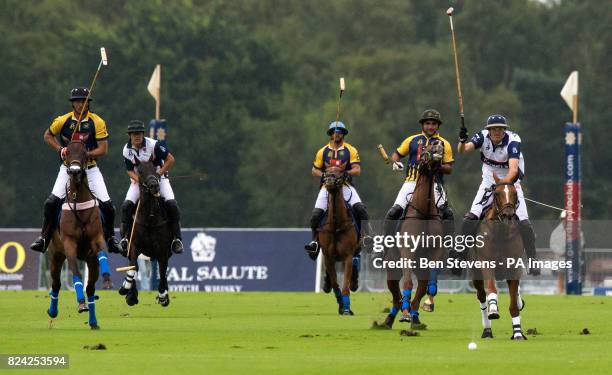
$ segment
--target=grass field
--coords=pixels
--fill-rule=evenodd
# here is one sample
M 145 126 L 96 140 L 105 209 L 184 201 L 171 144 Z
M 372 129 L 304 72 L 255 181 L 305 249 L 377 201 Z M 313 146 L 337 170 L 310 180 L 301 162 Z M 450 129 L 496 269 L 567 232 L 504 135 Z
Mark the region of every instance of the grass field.
M 129 308 L 116 292 L 100 292 L 97 313 L 101 331 L 91 331 L 86 323 L 88 314 L 77 315 L 74 293 L 63 291 L 60 295 L 60 314 L 50 330 L 46 311 L 49 300 L 45 292 L 10 292 L 0 292 L 0 353 L 67 353 L 70 357 L 70 372 L 89 373 L 137 373 L 256 374 L 397 373 L 507 374 L 586 373 L 591 374 L 612 373 L 612 299 L 600 297 L 525 296 L 526 308 L 523 312 L 523 329 L 536 327 L 540 334 L 522 342 L 510 341 L 511 325 L 507 309 L 508 295 L 500 296 L 501 319 L 493 324 L 494 340 L 482 340 L 479 307 L 474 295 L 438 295 L 435 313 L 421 313 L 422 320 L 430 326 L 417 337 L 401 337 L 398 332 L 405 327 L 397 322 L 393 330 L 371 330 L 372 321 L 384 319 L 383 309 L 389 305 L 387 294 L 356 293 L 352 299 L 353 317 L 338 316 L 333 296 L 313 293 L 250 293 L 230 294 L 174 293 L 169 307 L 165 309 L 154 303 L 155 293 L 141 293 L 139 305 Z M 107 350 L 88 350 L 83 346 L 104 343 Z M 466 346 L 472 340 L 478 344 L 478 350 L 469 351 Z M 590 335 L 579 335 L 583 328 L 589 328 Z

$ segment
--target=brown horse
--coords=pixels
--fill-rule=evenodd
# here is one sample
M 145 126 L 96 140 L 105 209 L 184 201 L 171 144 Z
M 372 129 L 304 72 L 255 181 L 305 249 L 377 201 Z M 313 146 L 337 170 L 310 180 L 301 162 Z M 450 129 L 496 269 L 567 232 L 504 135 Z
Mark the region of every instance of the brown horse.
M 473 272 L 473 283 L 477 291 L 477 297 L 480 303 L 483 328 L 482 338 L 493 338 L 491 327 L 491 320 L 499 319 L 496 279 L 506 279 L 509 288 L 510 302 L 509 310 L 512 318 L 513 332 L 511 339 L 526 340 L 521 329 L 520 318 L 520 312 L 524 306 L 524 302 L 520 296 L 519 291 L 520 278 L 522 274 L 522 268 L 515 265 L 522 263 L 523 245 L 519 229 L 519 222 L 516 216 L 517 194 L 516 189 L 513 183 L 501 183 L 495 172 L 493 175 L 496 185 L 489 190 L 494 196 L 493 205 L 485 212 L 483 221 L 479 224 L 478 235 L 484 239 L 482 247 L 474 246 L 473 259 L 485 262 L 495 262 L 495 268 L 486 266 Z M 484 284 L 487 280 L 487 293 Z
M 106 256 L 107 247 L 104 237 L 97 200 L 90 191 L 86 174 L 87 158 L 85 143 L 88 137 L 81 137 L 77 140 L 73 140 L 67 145 L 68 154 L 66 159 L 67 171 L 69 178 L 66 194 L 66 200 L 62 207 L 62 213 L 59 225 L 59 232 L 55 232 L 52 238 L 49 255 L 51 262 L 51 272 L 52 284 L 50 308 L 47 312 L 52 319 L 58 316 L 58 298 L 60 287 L 60 276 L 63 263 L 67 259 L 69 268 L 73 276 L 73 283 L 77 298 L 79 314 L 89 310 L 89 324 L 92 329 L 99 329 L 95 312 L 95 284 L 99 274 L 99 262 L 104 264 L 107 269 Z M 88 278 L 86 291 L 87 301 L 83 293 L 83 280 L 77 264 L 77 259 L 85 261 L 88 267 Z
M 331 283 L 338 306 L 338 313 L 342 315 L 353 315 L 350 306 L 350 282 L 353 269 L 352 260 L 358 249 L 358 241 L 357 232 L 343 196 L 343 186 L 345 182 L 344 165 L 337 167 L 328 167 L 323 177 L 323 183 L 328 192 L 328 204 L 327 219 L 320 231 L 318 237 L 324 257 L 326 273 L 330 277 Z M 342 289 L 338 286 L 335 262 L 343 262 L 344 266 Z
M 440 212 L 436 204 L 434 189 L 435 185 L 435 178 L 439 167 L 443 149 L 441 144 L 434 142 L 426 147 L 418 166 L 419 173 L 411 199 L 405 211 L 404 217 L 400 227 L 400 234 L 422 239 L 416 248 L 401 246 L 388 250 L 386 257 L 389 260 L 412 262 L 409 267 L 402 267 L 400 276 L 397 269 L 388 269 L 387 286 L 393 297 L 393 306 L 384 323 L 387 328 L 391 328 L 398 310 L 402 312 L 401 322 L 411 322 L 411 329 L 426 329 L 426 325 L 420 322 L 418 309 L 422 298 L 427 292 L 430 275 L 436 268 L 428 266 L 430 261 L 442 261 L 444 254 L 442 245 L 443 229 Z M 412 276 L 413 271 L 418 281 L 414 297 L 411 301 L 413 285 Z M 402 281 L 403 294 L 400 292 L 400 277 Z M 421 266 L 421 259 L 427 262 L 426 266 Z

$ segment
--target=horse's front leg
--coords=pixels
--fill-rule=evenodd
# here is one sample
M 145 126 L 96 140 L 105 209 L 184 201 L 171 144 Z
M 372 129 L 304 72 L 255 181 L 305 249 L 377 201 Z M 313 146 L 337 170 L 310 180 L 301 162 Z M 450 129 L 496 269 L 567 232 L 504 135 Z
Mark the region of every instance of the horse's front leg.
M 488 318 L 487 305 L 486 294 L 484 284 L 484 280 L 480 279 L 472 281 L 476 290 L 477 299 L 478 299 L 480 303 L 481 317 L 483 329 L 482 333 L 481 338 L 493 338 L 490 319 Z
M 168 258 L 163 258 L 158 259 L 158 267 L 159 271 L 160 279 L 158 287 L 158 295 L 156 298 L 157 303 L 164 307 L 168 306 L 170 302 L 168 291 L 167 275 Z
M 402 315 L 399 321 L 402 322 L 411 322 L 410 313 L 410 303 L 411 303 L 413 287 L 414 287 L 412 279 L 412 271 L 410 267 L 406 266 L 401 269 L 402 277 L 401 307 Z M 409 249 L 401 249 L 400 253 L 402 257 L 401 259 L 411 259 L 411 255 Z
M 87 259 L 88 273 L 88 284 L 86 289 L 87 297 L 87 301 L 89 312 L 89 325 L 92 330 L 95 330 L 100 328 L 97 321 L 95 309 L 95 300 L 99 298 L 95 294 L 95 284 L 99 276 L 99 262 L 98 258 L 92 255 Z
M 332 251 L 330 251 L 331 249 L 324 248 L 323 252 L 325 264 L 325 271 L 330 279 L 330 283 L 332 287 L 336 301 L 338 305 L 338 314 L 342 314 L 343 308 L 342 294 L 339 286 L 337 280 L 337 276 L 335 268 L 335 263 Z
M 353 270 L 353 261 L 352 256 L 348 256 L 344 261 L 344 272 L 343 276 L 342 297 L 342 315 L 354 315 L 350 308 L 350 283 L 351 277 Z
M 73 276 L 73 285 L 76 293 L 76 297 L 78 305 L 78 312 L 81 313 L 89 310 L 88 309 L 85 299 L 82 275 L 78 267 L 77 260 L 77 240 L 71 236 L 64 235 L 63 244 L 66 258 L 68 262 L 69 268 Z
M 482 273 L 484 281 L 486 281 L 487 285 L 487 294 L 486 298 L 488 307 L 488 317 L 490 320 L 499 319 L 498 298 L 495 276 L 494 271 L 490 269 L 483 269 Z
M 419 308 L 421 300 L 427 291 L 427 286 L 428 280 L 426 279 L 417 278 L 417 286 L 414 298 L 410 304 L 410 308 L 411 328 L 417 330 L 421 330 L 426 329 L 427 325 L 420 321 L 419 314 Z M 417 271 L 417 275 L 419 274 Z
M 512 317 L 513 335 L 511 338 L 513 340 L 525 340 L 527 339 L 524 335 L 521 328 L 521 324 L 519 304 L 519 280 L 506 280 L 509 287 L 510 303 L 509 311 Z
M 102 289 L 112 289 L 112 283 L 110 277 L 110 268 L 108 264 L 108 258 L 107 245 L 102 234 L 101 230 L 98 235 L 91 242 L 91 248 L 96 249 L 96 253 L 97 259 L 99 266 L 99 270 L 103 278 Z
M 50 293 L 50 305 L 47 314 L 52 318 L 56 318 L 58 314 L 58 310 L 59 294 L 61 287 L 61 272 L 62 266 L 66 258 L 63 254 L 56 250 L 52 250 L 49 255 L 50 259 L 50 273 L 52 281 L 51 289 Z
M 138 271 L 137 259 L 140 253 L 139 251 L 132 246 L 130 250 L 129 259 L 129 266 L 134 268 L 126 271 L 126 275 L 119 291 L 119 295 L 124 295 L 126 299 L 126 303 L 131 306 L 138 304 L 138 292 L 135 278 Z

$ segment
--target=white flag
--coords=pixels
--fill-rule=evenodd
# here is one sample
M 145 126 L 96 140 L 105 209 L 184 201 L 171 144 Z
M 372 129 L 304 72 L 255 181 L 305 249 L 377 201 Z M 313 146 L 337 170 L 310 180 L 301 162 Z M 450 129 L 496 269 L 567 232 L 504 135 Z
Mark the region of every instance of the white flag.
M 149 92 L 155 99 L 158 103 L 160 100 L 161 74 L 161 68 L 160 64 L 157 64 L 152 75 L 148 84 L 147 88 Z
M 574 96 L 578 96 L 578 71 L 573 71 L 568 78 L 560 93 L 560 94 L 572 111 L 575 111 L 574 104 Z

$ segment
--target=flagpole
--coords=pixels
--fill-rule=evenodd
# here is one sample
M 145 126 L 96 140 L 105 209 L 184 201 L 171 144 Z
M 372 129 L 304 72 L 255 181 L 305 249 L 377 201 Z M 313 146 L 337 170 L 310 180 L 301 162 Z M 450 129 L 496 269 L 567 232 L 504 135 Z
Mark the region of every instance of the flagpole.
M 576 94 L 577 95 L 573 95 L 573 110 L 572 108 L 573 116 L 573 123 L 576 124 L 578 123 L 578 119 L 577 121 L 578 115 L 578 95 Z

